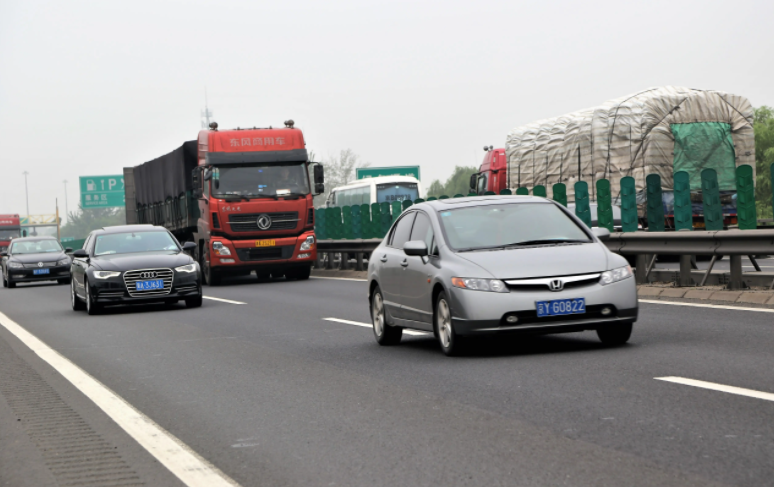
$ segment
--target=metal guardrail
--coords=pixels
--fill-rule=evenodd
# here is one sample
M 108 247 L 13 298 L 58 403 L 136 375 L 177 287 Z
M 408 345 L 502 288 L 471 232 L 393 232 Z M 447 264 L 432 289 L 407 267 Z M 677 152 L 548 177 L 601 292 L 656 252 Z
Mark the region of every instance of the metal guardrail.
M 742 256 L 748 256 L 758 272 L 762 272 L 753 256 L 765 254 L 774 254 L 774 230 L 725 230 L 718 231 L 639 232 L 611 234 L 604 242 L 611 251 L 619 254 L 636 256 L 636 278 L 638 283 L 646 283 L 655 263 L 656 255 L 675 255 L 680 256 L 679 286 L 693 286 L 691 271 L 696 268 L 695 255 L 704 255 L 713 257 L 699 285 L 704 286 L 719 256 L 730 256 L 730 274 L 729 289 L 742 289 Z M 357 253 L 358 270 L 362 270 L 362 254 L 374 251 L 382 239 L 354 239 L 352 240 L 317 240 L 318 252 L 331 254 L 338 253 Z M 330 256 L 323 266 L 329 268 L 334 260 Z M 343 266 L 347 266 L 346 259 L 342 259 Z M 770 287 L 774 289 L 774 279 Z

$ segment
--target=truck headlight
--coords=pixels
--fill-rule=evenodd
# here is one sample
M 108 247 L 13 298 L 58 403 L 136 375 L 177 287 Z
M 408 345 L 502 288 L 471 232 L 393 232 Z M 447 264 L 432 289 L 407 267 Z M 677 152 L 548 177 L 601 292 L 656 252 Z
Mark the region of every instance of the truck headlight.
M 222 244 L 222 242 L 213 242 L 212 247 L 215 255 L 226 256 L 232 255 L 230 249 Z
M 100 279 L 105 279 L 113 277 L 121 276 L 121 272 L 107 271 L 94 271 L 93 274 L 94 277 Z
M 8 264 L 7 264 L 9 268 L 23 268 L 23 264 L 22 263 L 14 262 L 8 262 Z
M 495 279 L 486 279 L 466 278 L 452 277 L 452 285 L 459 288 L 473 290 L 495 292 L 504 293 L 508 293 L 509 291 L 507 287 L 503 281 Z
M 306 239 L 301 245 L 300 247 L 300 251 L 305 251 L 310 250 L 315 242 L 315 237 L 310 235 Z
M 612 283 L 617 282 L 630 277 L 633 275 L 631 267 L 628 265 L 623 267 L 622 267 L 611 270 L 606 271 L 602 273 L 599 281 L 601 285 L 607 285 Z
M 187 273 L 192 273 L 197 271 L 197 266 L 196 262 L 191 264 L 185 265 L 183 266 L 177 267 L 174 269 L 178 272 Z

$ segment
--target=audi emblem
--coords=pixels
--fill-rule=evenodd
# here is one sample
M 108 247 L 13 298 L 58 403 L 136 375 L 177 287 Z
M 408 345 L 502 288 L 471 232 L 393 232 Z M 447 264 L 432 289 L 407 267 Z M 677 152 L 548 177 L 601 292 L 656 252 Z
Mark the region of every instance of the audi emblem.
M 267 214 L 260 214 L 256 222 L 257 226 L 260 230 L 266 230 L 270 228 L 272 224 L 272 220 L 271 217 Z
M 43 267 L 44 263 L 43 265 L 43 262 L 38 262 L 37 265 L 39 267 Z
M 139 276 L 144 279 L 152 279 L 158 277 L 158 276 L 157 272 L 151 271 L 149 272 L 140 272 Z
M 563 288 L 564 284 L 562 280 L 558 279 L 555 279 L 550 281 L 549 285 L 549 289 L 554 292 L 561 291 Z

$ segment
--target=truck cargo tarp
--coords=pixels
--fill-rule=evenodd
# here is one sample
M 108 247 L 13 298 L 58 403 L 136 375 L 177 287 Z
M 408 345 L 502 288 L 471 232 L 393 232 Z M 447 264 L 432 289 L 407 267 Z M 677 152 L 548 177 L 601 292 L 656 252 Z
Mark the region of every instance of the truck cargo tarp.
M 735 154 L 730 125 L 726 123 L 708 122 L 672 124 L 671 129 L 675 139 L 674 162 L 674 172 L 685 171 L 689 174 L 691 190 L 701 190 L 701 170 L 708 168 L 716 169 L 718 183 L 720 191 L 736 191 Z
M 699 175 L 692 173 L 711 165 L 728 182 L 727 175 L 739 165 L 748 164 L 755 166 L 752 105 L 745 97 L 717 91 L 668 86 L 648 89 L 635 94 L 609 101 L 599 106 L 558 117 L 539 121 L 513 129 L 505 139 L 510 189 L 565 183 L 570 201 L 574 199 L 574 183 L 579 180 L 587 182 L 593 193 L 596 181 L 602 178 L 611 180 L 614 197 L 618 195 L 620 177 L 633 176 L 639 197 L 645 189 L 645 175 L 659 174 L 664 192 L 673 189 L 673 171 L 690 168 L 692 188 Z M 672 128 L 680 124 L 678 132 L 682 138 L 678 148 Z M 722 126 L 727 127 L 727 136 L 714 131 Z M 718 152 L 709 155 L 716 143 Z M 729 186 L 721 181 L 721 189 Z M 691 155 L 684 152 L 689 146 Z
M 169 198 L 176 198 L 192 190 L 192 172 L 197 166 L 197 141 L 187 141 L 179 148 L 165 155 L 135 167 L 134 172 L 134 177 L 136 196 L 136 204 L 141 205 L 146 205 L 163 202 Z

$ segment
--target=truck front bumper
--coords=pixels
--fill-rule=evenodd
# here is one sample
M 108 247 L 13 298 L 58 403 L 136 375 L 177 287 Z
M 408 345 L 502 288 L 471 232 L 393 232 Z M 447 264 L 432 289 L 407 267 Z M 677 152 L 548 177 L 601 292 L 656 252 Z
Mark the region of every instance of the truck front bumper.
M 307 237 L 315 235 L 311 231 L 292 237 L 239 240 L 213 239 L 211 243 L 218 241 L 229 250 L 229 254 L 223 255 L 223 252 L 211 252 L 211 265 L 221 273 L 243 273 L 250 270 L 270 271 L 274 269 L 286 269 L 290 267 L 297 267 L 310 266 L 315 260 L 317 256 L 316 242 L 304 248 Z

